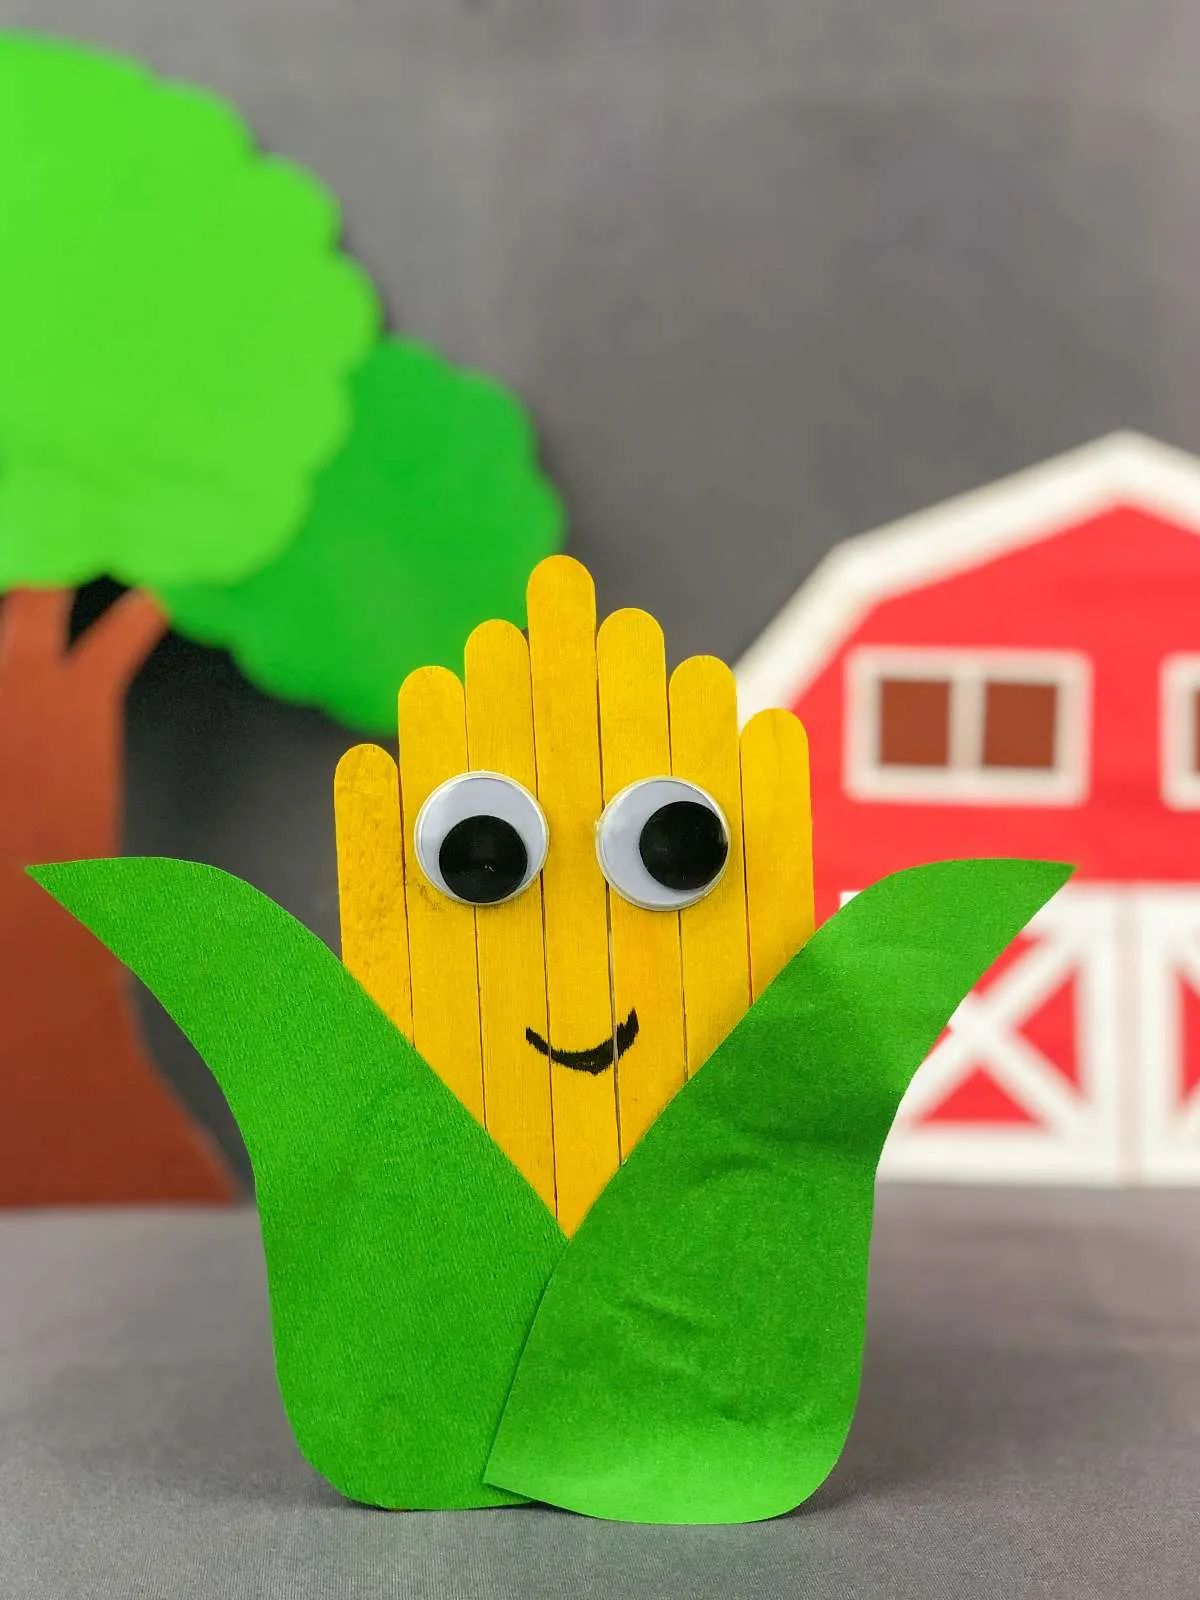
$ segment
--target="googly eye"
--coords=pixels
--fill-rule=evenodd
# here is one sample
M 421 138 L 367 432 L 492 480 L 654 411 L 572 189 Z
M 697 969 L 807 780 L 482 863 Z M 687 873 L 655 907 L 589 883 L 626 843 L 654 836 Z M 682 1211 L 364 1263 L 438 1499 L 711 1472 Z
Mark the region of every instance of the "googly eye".
M 414 845 L 419 863 L 429 880 L 450 899 L 477 906 L 498 904 L 519 895 L 542 870 L 550 838 L 545 817 L 535 798 L 519 782 L 499 774 L 480 771 L 453 776 L 432 792 L 419 810 L 414 827 Z
M 730 835 L 725 815 L 714 799 L 698 786 L 679 779 L 657 776 L 627 786 L 608 803 L 596 827 L 596 847 L 600 867 L 612 888 L 633 904 L 648 910 L 678 910 L 702 899 L 719 882 L 728 860 Z

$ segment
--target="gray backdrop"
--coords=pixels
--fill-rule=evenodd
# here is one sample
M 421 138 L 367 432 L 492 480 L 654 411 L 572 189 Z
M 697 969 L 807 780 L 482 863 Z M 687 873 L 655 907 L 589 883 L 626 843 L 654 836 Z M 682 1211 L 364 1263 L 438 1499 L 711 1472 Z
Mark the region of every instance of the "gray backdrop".
M 384 288 L 393 323 L 511 381 L 536 409 L 548 464 L 571 508 L 573 549 L 596 571 L 602 606 L 644 603 L 664 620 L 674 655 L 702 648 L 736 657 L 831 542 L 1122 425 L 1200 448 L 1200 6 L 1176 0 L 610 0 L 0 0 L 0 20 L 97 40 L 217 89 L 241 106 L 267 145 L 313 168 L 343 199 L 349 242 Z M 327 936 L 336 925 L 328 779 L 347 735 L 318 718 L 256 697 L 219 658 L 169 641 L 133 694 L 128 848 L 198 857 L 245 874 Z M 147 1012 L 155 1048 L 190 1100 L 232 1140 L 218 1095 L 167 1022 Z
M 430 1514 L 379 1513 L 344 1503 L 300 1462 L 279 1403 L 272 1366 L 261 1249 L 254 1215 L 246 1209 L 0 1213 L 0 1585 L 4 1600 L 1196 1600 L 1200 1463 L 1200 1191 L 956 1190 L 884 1187 L 873 1248 L 867 1355 L 861 1401 L 844 1456 L 828 1481 L 795 1515 L 734 1527 L 652 1527 L 594 1521 L 541 1508 Z

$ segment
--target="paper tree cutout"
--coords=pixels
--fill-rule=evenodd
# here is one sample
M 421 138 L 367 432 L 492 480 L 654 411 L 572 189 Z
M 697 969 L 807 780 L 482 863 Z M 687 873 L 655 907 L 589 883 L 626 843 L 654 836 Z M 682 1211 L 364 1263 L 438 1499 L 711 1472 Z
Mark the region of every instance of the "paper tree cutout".
M 515 629 L 486 623 L 468 640 L 465 690 L 444 670 L 414 674 L 400 692 L 400 768 L 381 750 L 361 746 L 338 768 L 337 812 L 347 966 L 257 890 L 207 866 L 162 860 L 91 861 L 35 869 L 34 876 L 142 978 L 195 1043 L 221 1083 L 254 1163 L 282 1395 L 301 1450 L 347 1497 L 390 1508 L 461 1508 L 537 1498 L 595 1516 L 650 1522 L 738 1522 L 781 1514 L 809 1496 L 836 1463 L 853 1414 L 861 1362 L 875 1166 L 896 1109 L 916 1069 L 966 992 L 1070 873 L 1055 863 L 986 860 L 915 867 L 868 888 L 809 938 L 804 731 L 774 712 L 736 738 L 723 668 L 705 657 L 678 668 L 668 692 L 656 626 L 640 612 L 617 613 L 595 634 L 591 582 L 576 564 L 553 557 L 530 580 L 530 649 Z M 631 796 L 669 797 L 630 833 L 618 825 Z M 673 813 L 670 785 L 687 783 L 697 811 Z M 662 889 L 690 901 L 683 909 L 647 907 Z M 731 984 L 723 964 L 737 944 L 744 976 Z M 738 939 L 719 940 L 732 901 Z
M 422 347 L 375 341 L 378 307 L 365 273 L 336 248 L 336 204 L 306 172 L 257 151 L 232 110 L 204 92 L 158 81 L 135 64 L 74 45 L 9 33 L 0 39 L 0 590 L 0 795 L 0 1203 L 226 1198 L 231 1179 L 152 1070 L 139 1040 L 122 976 L 99 948 L 32 891 L 21 870 L 32 861 L 110 854 L 119 848 L 123 702 L 130 681 L 171 620 L 196 638 L 232 646 L 253 678 L 274 693 L 320 705 L 362 727 L 387 725 L 396 679 L 416 663 L 457 650 L 473 622 L 498 610 L 520 618 L 520 589 L 533 562 L 557 544 L 562 513 L 534 463 L 529 428 L 519 404 L 488 380 L 455 371 Z M 72 646 L 68 630 L 74 587 L 105 574 L 130 590 Z
M 490 614 L 523 621 L 525 584 L 532 566 L 560 544 L 563 514 L 558 497 L 536 467 L 534 433 L 521 403 L 491 378 L 456 369 L 422 345 L 385 338 L 352 379 L 353 427 L 342 449 L 317 480 L 309 515 L 292 543 L 272 565 L 238 585 L 171 587 L 163 591 L 174 624 L 195 639 L 230 648 L 247 676 L 266 691 L 322 709 L 353 728 L 380 733 L 394 726 L 396 685 L 414 666 L 431 661 L 457 665 L 470 628 Z

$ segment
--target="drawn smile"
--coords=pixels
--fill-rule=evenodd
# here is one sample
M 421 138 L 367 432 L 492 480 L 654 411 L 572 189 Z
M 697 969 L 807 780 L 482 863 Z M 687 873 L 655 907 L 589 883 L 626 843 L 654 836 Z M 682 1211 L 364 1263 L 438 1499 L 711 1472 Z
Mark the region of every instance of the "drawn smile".
M 551 1046 L 547 1040 L 531 1028 L 526 1028 L 526 1039 L 535 1050 L 557 1065 L 596 1076 L 610 1067 L 626 1053 L 637 1037 L 639 1026 L 636 1010 L 632 1008 L 626 1020 L 617 1026 L 615 1040 L 610 1038 L 595 1047 L 579 1051 L 561 1051 Z

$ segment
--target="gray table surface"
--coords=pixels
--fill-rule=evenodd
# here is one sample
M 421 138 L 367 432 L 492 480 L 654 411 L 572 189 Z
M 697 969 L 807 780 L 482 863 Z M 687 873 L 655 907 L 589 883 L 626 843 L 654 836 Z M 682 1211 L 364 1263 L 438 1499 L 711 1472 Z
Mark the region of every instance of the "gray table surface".
M 294 1449 L 275 1391 L 259 1239 L 252 1212 L 15 1213 L 0 1219 L 0 1593 L 8 1600 L 210 1597 L 214 1600 L 565 1598 L 802 1597 L 806 1600 L 942 1600 L 946 1597 L 1194 1597 L 1200 1594 L 1200 1193 L 992 1191 L 890 1187 L 882 1191 L 874 1252 L 868 1356 L 859 1413 L 841 1465 L 808 1507 L 770 1524 L 700 1529 L 626 1527 L 534 1507 L 447 1515 L 381 1513 L 345 1505 L 306 1468 Z

